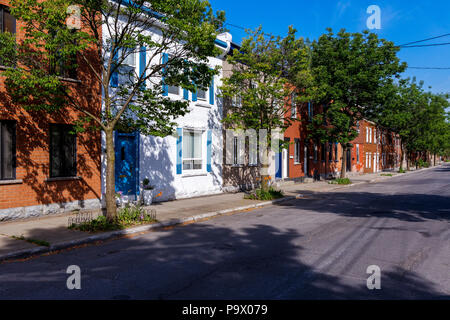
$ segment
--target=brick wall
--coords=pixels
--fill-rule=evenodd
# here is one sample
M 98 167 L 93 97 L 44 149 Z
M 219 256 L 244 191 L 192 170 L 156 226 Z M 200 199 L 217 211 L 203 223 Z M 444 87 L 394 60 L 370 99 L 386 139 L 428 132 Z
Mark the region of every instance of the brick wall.
M 16 156 L 17 160 L 16 181 L 0 181 L 0 209 L 44 205 L 55 203 L 64 203 L 78 201 L 83 208 L 83 201 L 90 199 L 99 199 L 101 195 L 101 164 L 100 160 L 101 152 L 100 132 L 95 130 L 77 134 L 77 175 L 80 179 L 74 180 L 48 181 L 49 175 L 49 123 L 72 124 L 82 116 L 79 112 L 66 108 L 52 114 L 36 111 L 27 111 L 11 102 L 6 92 L 4 84 L 4 78 L 0 69 L 0 120 L 17 120 L 16 133 Z M 97 113 L 101 110 L 101 94 L 100 85 L 87 67 L 79 66 L 78 77 L 82 82 L 67 82 L 79 104 L 87 108 L 92 112 Z M 17 22 L 16 33 L 18 41 L 24 38 L 21 22 Z M 0 4 L 8 5 L 8 1 L 0 0 Z M 94 59 L 95 55 L 93 51 L 90 56 Z

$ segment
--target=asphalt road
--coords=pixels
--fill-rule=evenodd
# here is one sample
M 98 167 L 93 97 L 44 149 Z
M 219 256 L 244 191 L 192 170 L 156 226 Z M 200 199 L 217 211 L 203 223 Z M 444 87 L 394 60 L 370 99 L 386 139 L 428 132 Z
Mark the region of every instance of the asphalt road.
M 326 194 L 306 194 L 305 198 L 265 208 L 213 219 L 208 221 L 70 250 L 19 262 L 8 262 L 0 265 L 0 299 L 253 299 L 450 299 L 450 165 L 373 184 L 357 186 Z M 78 265 L 81 270 L 81 290 L 68 290 L 66 286 L 67 275 L 66 270 L 69 265 Z M 381 271 L 381 290 L 369 290 L 366 285 L 367 269 L 371 265 L 378 265 Z

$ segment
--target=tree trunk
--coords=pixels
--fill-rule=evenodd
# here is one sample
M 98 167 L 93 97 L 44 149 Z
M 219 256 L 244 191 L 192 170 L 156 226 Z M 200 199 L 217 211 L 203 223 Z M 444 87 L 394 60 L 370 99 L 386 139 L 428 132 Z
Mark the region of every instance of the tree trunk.
M 346 170 L 347 152 L 347 147 L 344 147 L 341 143 L 342 149 L 342 158 L 341 173 L 340 178 L 342 179 L 346 178 Z
M 436 166 L 436 154 L 434 154 L 433 157 L 433 166 Z
M 408 152 L 406 152 L 406 159 L 407 167 L 407 171 L 410 171 L 410 156 Z
M 113 130 L 106 130 L 106 151 L 107 155 L 106 168 L 106 216 L 108 221 L 112 221 L 116 219 L 117 214 L 117 210 L 115 192 L 115 154 L 114 145 Z
M 404 147 L 402 143 L 400 147 L 401 151 L 401 155 L 400 164 L 399 171 L 402 171 L 403 169 L 403 164 L 405 157 Z

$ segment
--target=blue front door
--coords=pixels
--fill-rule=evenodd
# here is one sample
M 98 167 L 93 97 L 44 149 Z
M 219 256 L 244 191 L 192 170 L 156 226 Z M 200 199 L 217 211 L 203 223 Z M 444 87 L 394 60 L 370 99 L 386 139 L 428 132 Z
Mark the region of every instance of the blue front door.
M 115 153 L 116 157 L 115 168 L 115 188 L 116 192 L 122 192 L 123 195 L 138 195 L 138 180 L 137 178 L 139 173 L 138 160 L 138 133 L 120 133 L 116 132 L 115 139 Z

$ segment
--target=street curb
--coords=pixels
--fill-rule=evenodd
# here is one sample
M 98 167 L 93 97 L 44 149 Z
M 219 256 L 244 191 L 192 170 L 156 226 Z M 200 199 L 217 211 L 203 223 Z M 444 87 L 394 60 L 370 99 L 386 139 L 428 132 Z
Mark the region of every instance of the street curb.
M 162 222 L 120 230 L 97 234 L 84 238 L 60 243 L 46 247 L 38 247 L 29 249 L 25 249 L 2 255 L 0 255 L 0 262 L 13 259 L 23 259 L 35 255 L 39 255 L 72 247 L 92 243 L 98 241 L 104 241 L 110 239 L 159 229 L 189 223 L 230 213 L 256 208 L 262 207 L 282 202 L 301 198 L 301 194 L 296 196 L 290 196 L 282 198 L 250 205 L 210 212 L 179 219 L 174 219 Z M 437 166 L 407 172 L 403 174 L 397 174 L 391 177 L 386 177 L 382 179 L 377 178 L 369 181 L 358 182 L 347 185 L 343 185 L 327 190 L 326 192 L 370 183 L 379 182 L 379 180 L 387 180 L 399 176 L 404 176 L 410 174 L 428 170 L 442 166 L 442 164 Z
M 130 228 L 122 230 L 112 231 L 94 235 L 84 238 L 60 243 L 46 247 L 41 246 L 39 247 L 29 249 L 25 249 L 2 255 L 0 255 L 0 262 L 13 259 L 23 259 L 28 257 L 65 249 L 76 246 L 92 243 L 98 241 L 103 241 L 128 235 L 136 234 L 178 225 L 189 223 L 191 223 L 205 219 L 223 215 L 228 213 L 237 212 L 250 209 L 262 207 L 299 198 L 299 196 L 290 196 L 282 198 L 250 205 L 210 212 L 196 215 L 184 218 L 170 220 L 147 225 Z

